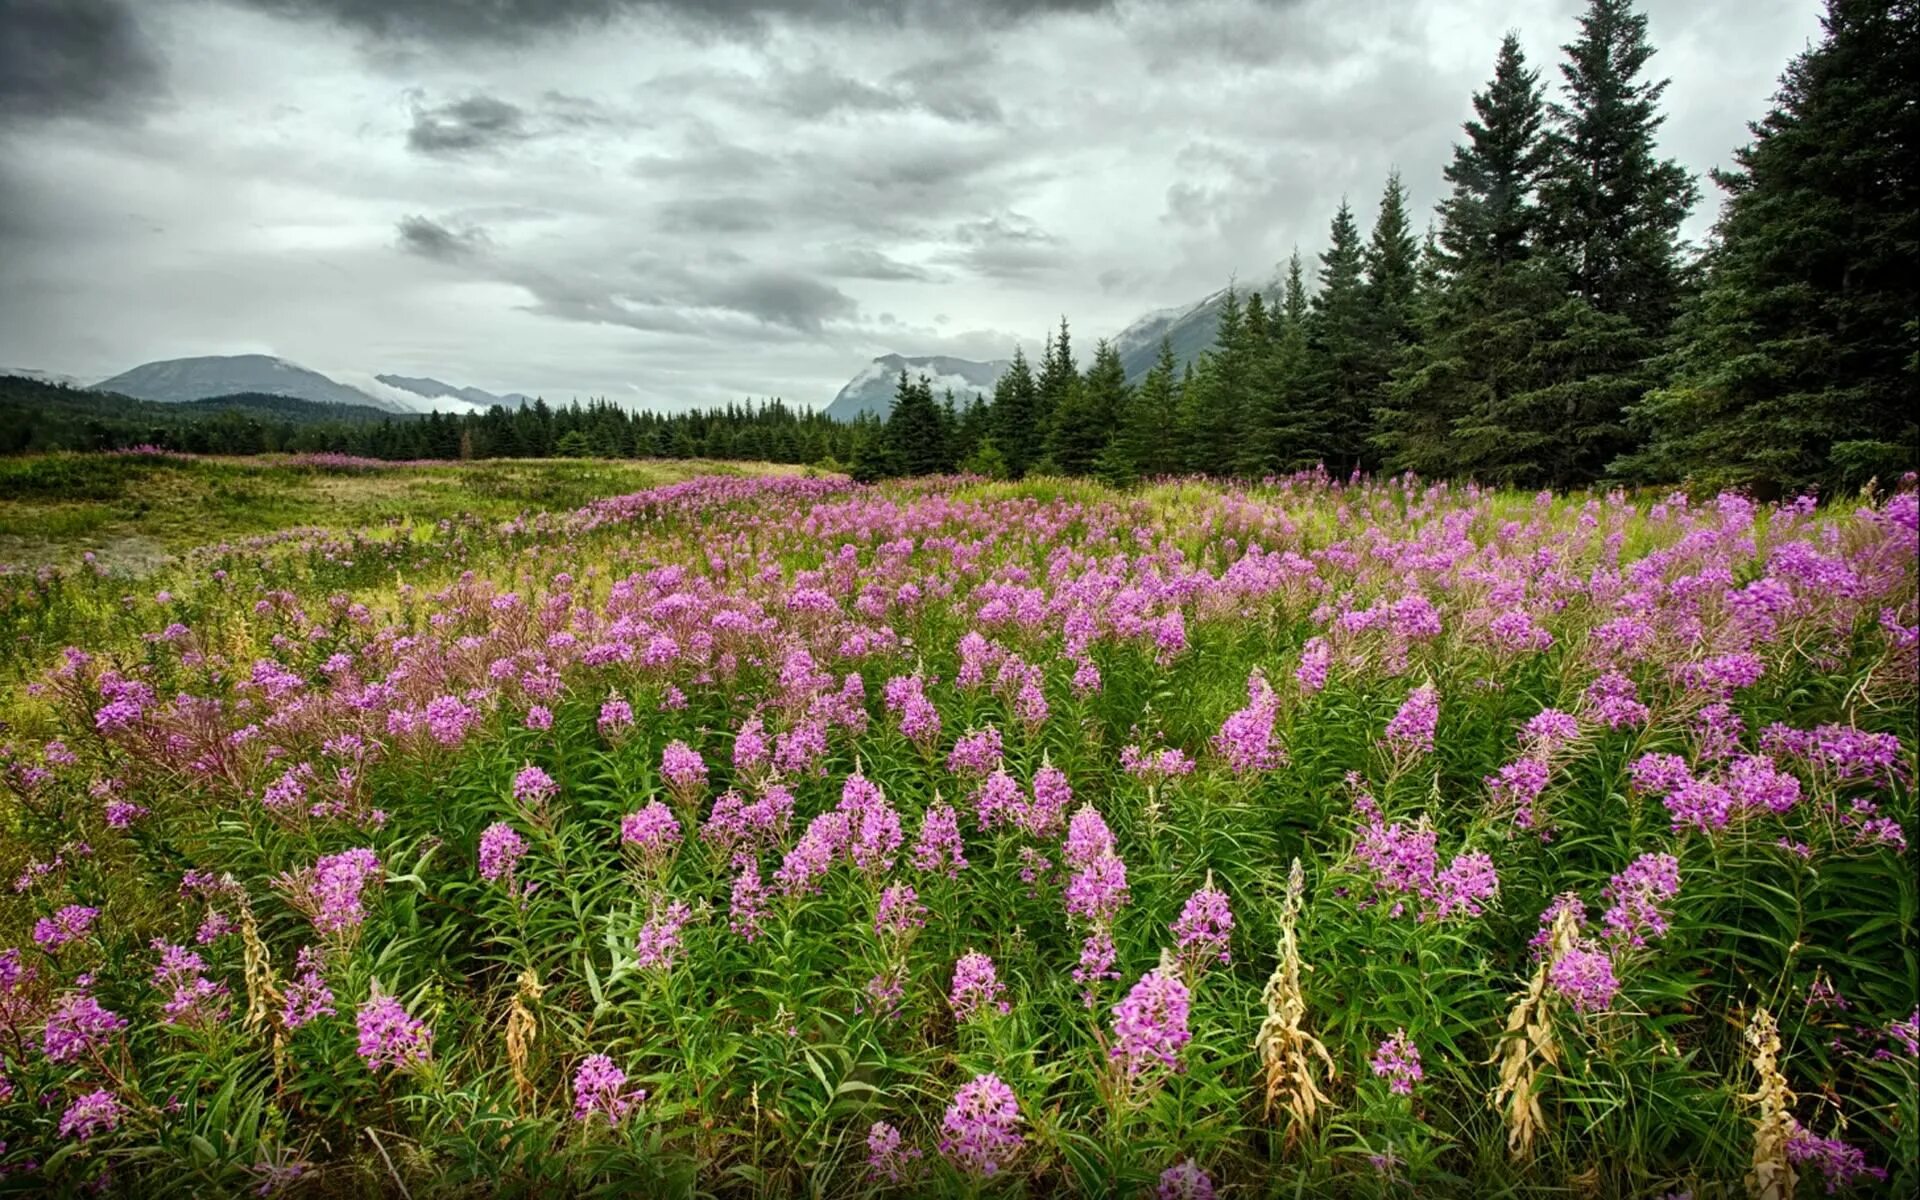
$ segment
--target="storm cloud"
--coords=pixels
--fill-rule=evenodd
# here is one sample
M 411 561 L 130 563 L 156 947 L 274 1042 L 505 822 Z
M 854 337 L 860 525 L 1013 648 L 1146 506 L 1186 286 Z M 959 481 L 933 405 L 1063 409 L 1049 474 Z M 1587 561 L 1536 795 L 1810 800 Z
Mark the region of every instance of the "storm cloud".
M 494 148 L 527 137 L 526 113 L 516 105 L 492 96 L 475 95 L 438 106 L 416 104 L 407 138 L 408 147 L 416 151 L 431 154 L 453 153 Z
M 445 262 L 465 261 L 484 253 L 491 241 L 483 228 L 471 226 L 454 229 L 422 215 L 409 215 L 401 219 L 397 224 L 398 242 L 401 249 L 409 253 Z
M 100 379 L 147 359 L 269 351 L 322 370 L 428 375 L 494 390 L 681 405 L 777 394 L 817 404 L 880 353 L 1003 357 L 1068 315 L 1083 346 L 1160 307 L 1189 303 L 1234 279 L 1264 282 L 1297 246 L 1311 266 L 1342 197 L 1368 223 L 1389 170 L 1400 169 L 1418 214 L 1441 198 L 1441 171 L 1505 29 L 1514 28 L 1550 86 L 1581 0 L 887 0 L 0 0 L 0 367 L 38 367 Z M 1697 172 L 1727 161 L 1787 60 L 1817 30 L 1818 0 L 1645 0 L 1666 94 L 1665 148 Z M 1709 201 L 1688 228 L 1699 237 L 1714 215 Z
M 119 115 L 159 95 L 163 89 L 163 65 L 131 7 L 117 0 L 0 0 L 0 119 L 39 118 L 74 114 Z

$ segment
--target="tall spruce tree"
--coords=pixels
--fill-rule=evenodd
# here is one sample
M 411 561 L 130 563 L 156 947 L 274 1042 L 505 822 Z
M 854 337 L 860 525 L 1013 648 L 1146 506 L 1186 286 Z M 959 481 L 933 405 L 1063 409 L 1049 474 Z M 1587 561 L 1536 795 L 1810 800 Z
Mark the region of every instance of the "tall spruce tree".
M 1085 376 L 1074 386 L 1066 389 L 1055 412 L 1049 443 L 1049 456 L 1055 468 L 1067 475 L 1089 475 L 1115 433 L 1115 424 L 1125 404 L 1127 389 L 1124 367 L 1112 346 L 1102 339 Z
M 1311 311 L 1298 250 L 1290 256 L 1282 297 L 1274 310 L 1266 357 L 1256 368 L 1254 427 L 1248 439 L 1258 445 L 1261 458 L 1260 473 L 1277 473 L 1313 467 L 1325 459 L 1330 441 L 1327 412 L 1317 403 L 1309 342 Z
M 1116 433 L 1096 463 L 1096 474 L 1111 485 L 1124 486 L 1142 478 L 1176 473 L 1183 466 L 1174 437 L 1168 436 L 1178 417 L 1179 399 L 1175 376 L 1176 364 L 1170 339 L 1163 335 L 1156 360 L 1137 387 L 1127 392 L 1116 421 Z
M 1349 204 L 1343 199 L 1331 223 L 1329 248 L 1321 254 L 1320 289 L 1312 299 L 1309 332 L 1308 388 L 1321 443 L 1307 449 L 1337 473 L 1343 475 L 1359 464 L 1374 402 L 1370 385 L 1363 247 Z
M 913 380 L 903 369 L 900 375 L 885 431 L 885 462 L 882 473 L 914 475 L 934 474 L 950 469 L 952 464 L 947 452 L 948 430 L 940 405 L 934 398 L 930 380 L 924 374 Z
M 1060 468 L 1045 452 L 1049 445 L 1056 413 L 1069 402 L 1080 383 L 1079 370 L 1072 351 L 1068 321 L 1063 314 L 1057 333 L 1049 335 L 1036 383 L 1036 425 L 1042 439 L 1042 457 L 1048 460 L 1046 464 L 1052 471 Z
M 1729 195 L 1709 258 L 1709 284 L 1685 321 L 1672 385 L 1648 397 L 1632 415 L 1652 437 L 1644 451 L 1617 464 L 1620 474 L 1663 480 L 1689 478 L 1702 486 L 1750 485 L 1769 495 L 1787 489 L 1848 487 L 1918 466 L 1916 413 L 1920 406 L 1920 191 L 1920 4 L 1882 0 L 1829 0 L 1822 42 L 1789 65 L 1768 116 L 1752 126 L 1753 140 L 1715 180 Z
M 1571 486 L 1594 481 L 1629 443 L 1624 413 L 1658 382 L 1658 358 L 1670 347 L 1673 324 L 1688 283 L 1678 229 L 1698 196 L 1694 180 L 1677 162 L 1658 158 L 1659 101 L 1668 81 L 1641 79 L 1653 51 L 1646 38 L 1646 17 L 1634 11 L 1633 0 L 1590 0 L 1575 41 L 1565 46 L 1563 103 L 1553 106 L 1548 166 L 1540 183 L 1541 248 L 1564 278 L 1566 299 L 1547 314 L 1533 356 L 1541 370 L 1533 388 L 1484 413 L 1480 428 L 1495 451 L 1486 473 L 1511 482 Z
M 1377 420 L 1375 443 L 1387 468 L 1437 476 L 1475 472 L 1496 474 L 1509 462 L 1525 462 L 1533 444 L 1517 447 L 1501 422 L 1516 396 L 1534 386 L 1528 367 L 1541 311 L 1560 302 L 1558 277 L 1534 261 L 1540 224 L 1535 191 L 1550 154 L 1544 136 L 1546 113 L 1537 71 L 1529 69 L 1517 37 L 1510 33 L 1501 41 L 1491 82 L 1473 97 L 1474 117 L 1463 124 L 1466 140 L 1457 144 L 1443 175 L 1453 190 L 1441 203 L 1430 268 L 1437 276 L 1421 309 L 1418 340 L 1391 382 Z
M 1041 449 L 1037 389 L 1033 374 L 1021 348 L 1016 346 L 1013 359 L 1008 369 L 996 383 L 991 409 L 991 438 L 1009 478 L 1023 477 Z
M 1365 362 L 1363 382 L 1369 413 L 1378 406 L 1393 372 L 1403 364 L 1414 341 L 1420 255 L 1419 245 L 1413 235 L 1406 206 L 1406 191 L 1397 170 L 1390 174 L 1364 256 L 1365 272 L 1363 326 Z M 1366 458 L 1371 462 L 1374 457 L 1371 445 L 1372 423 L 1370 414 L 1365 434 L 1369 443 Z
M 1211 475 L 1230 475 L 1240 468 L 1241 443 L 1247 432 L 1253 357 L 1247 310 L 1234 286 L 1230 285 L 1221 303 L 1215 345 L 1202 356 L 1194 372 L 1189 403 L 1191 469 Z

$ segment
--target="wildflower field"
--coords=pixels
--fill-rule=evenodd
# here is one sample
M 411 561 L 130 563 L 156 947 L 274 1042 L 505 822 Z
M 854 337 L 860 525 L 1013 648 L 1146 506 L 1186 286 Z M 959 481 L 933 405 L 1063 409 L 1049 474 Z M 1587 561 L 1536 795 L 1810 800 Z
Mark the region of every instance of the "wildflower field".
M 1912 489 L 1826 505 L 1593 494 L 1559 498 L 1307 475 L 1250 486 L 1167 484 L 1129 495 L 1089 484 L 702 477 L 534 516 L 358 534 L 304 532 L 223 545 L 139 586 L 89 571 L 0 576 L 0 632 L 8 646 L 0 936 L 0 1190 L 210 1195 L 1507 1195 L 1695 1197 L 1909 1194 L 1920 1181 L 1914 779 L 1920 510 Z

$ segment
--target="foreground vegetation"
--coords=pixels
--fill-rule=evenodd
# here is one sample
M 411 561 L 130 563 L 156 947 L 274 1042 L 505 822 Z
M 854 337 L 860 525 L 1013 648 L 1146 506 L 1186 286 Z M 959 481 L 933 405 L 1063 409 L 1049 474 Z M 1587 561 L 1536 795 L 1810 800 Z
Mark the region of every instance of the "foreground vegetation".
M 798 1193 L 1386 1194 L 1818 1195 L 1825 1187 L 1910 1190 L 1920 1178 L 1916 1133 L 1915 699 L 1920 508 L 1912 491 L 1838 507 L 1525 495 L 1300 476 L 1246 487 L 1172 483 L 1130 496 L 1085 483 L 943 479 L 870 488 L 827 477 L 697 478 L 539 515 L 371 533 L 289 533 L 193 556 L 128 595 L 110 579 L 9 602 L 15 651 L 35 679 L 7 705 L 0 939 L 0 1186 L 141 1194 Z

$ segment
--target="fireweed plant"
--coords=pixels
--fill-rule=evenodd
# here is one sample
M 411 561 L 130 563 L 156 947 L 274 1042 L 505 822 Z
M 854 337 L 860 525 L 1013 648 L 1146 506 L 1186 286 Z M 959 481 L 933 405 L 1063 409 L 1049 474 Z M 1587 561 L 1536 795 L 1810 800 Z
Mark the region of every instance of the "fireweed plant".
M 497 526 L 456 522 L 405 536 L 293 534 L 205 551 L 164 588 L 63 620 L 8 601 L 18 686 L 6 705 L 0 950 L 0 1189 L 188 1193 L 1105 1194 L 1803 1194 L 1916 1186 L 1915 732 L 1920 514 L 1912 488 L 1840 504 L 1514 494 L 1308 474 L 1239 488 L 1179 482 L 1127 497 L 1089 484 L 940 480 L 865 489 L 834 479 L 700 479 Z

